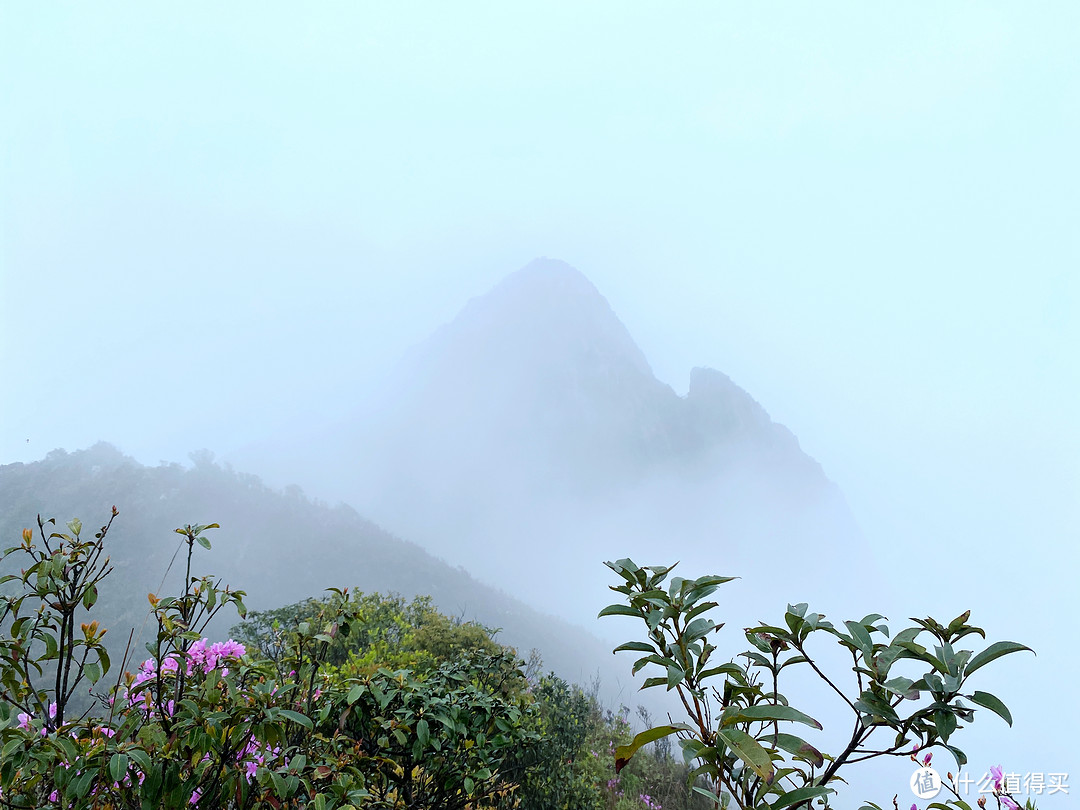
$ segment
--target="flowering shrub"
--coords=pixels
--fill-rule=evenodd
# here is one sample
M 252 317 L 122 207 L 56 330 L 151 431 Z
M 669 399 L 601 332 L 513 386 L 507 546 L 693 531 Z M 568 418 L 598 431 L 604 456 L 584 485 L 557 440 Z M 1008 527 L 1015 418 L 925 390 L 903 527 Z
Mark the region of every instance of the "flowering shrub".
M 502 660 L 489 668 L 499 683 L 483 683 L 484 667 L 443 668 L 420 682 L 407 673 L 382 670 L 362 679 L 335 677 L 325 661 L 337 635 L 351 628 L 347 599 L 330 600 L 323 614 L 291 631 L 281 656 L 273 661 L 232 640 L 212 644 L 201 632 L 220 609 L 231 604 L 244 616 L 243 592 L 223 588 L 211 578 L 190 575 L 194 546 L 211 547 L 204 533 L 216 524 L 178 528 L 187 552 L 183 594 L 173 597 L 148 596 L 158 633 L 147 646 L 151 655 L 132 673 L 124 671 L 110 688 L 91 692 L 95 703 L 78 713 L 72 710 L 77 690 L 100 684 L 112 667 L 97 621 L 81 623 L 81 638 L 73 628 L 97 600 L 98 587 L 111 570 L 102 545 L 112 520 L 90 540 L 82 539 L 79 521 L 68 523 L 69 533 L 46 533 L 47 522 L 39 520 L 40 543 L 26 530 L 22 544 L 3 552 L 28 556 L 28 568 L 2 581 L 17 583 L 21 589 L 0 599 L 0 787 L 0 806 L 11 808 L 312 808 L 409 807 L 419 784 L 429 790 L 423 807 L 457 809 L 514 789 L 500 769 L 506 752 L 529 741 L 520 724 L 523 709 L 502 691 L 503 680 L 522 674 Z M 401 768 L 408 752 L 413 765 Z

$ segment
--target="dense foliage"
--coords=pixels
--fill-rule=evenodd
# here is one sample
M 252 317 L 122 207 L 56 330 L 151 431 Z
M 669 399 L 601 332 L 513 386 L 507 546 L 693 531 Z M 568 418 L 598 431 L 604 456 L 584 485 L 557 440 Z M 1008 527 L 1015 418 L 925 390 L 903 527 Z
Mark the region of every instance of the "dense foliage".
M 596 697 L 551 675 L 527 677 L 515 651 L 497 644 L 487 628 L 440 614 L 429 601 L 331 589 L 326 597 L 251 616 L 236 629 L 238 640 L 212 642 L 202 634 L 217 614 L 233 607 L 245 618 L 244 594 L 191 571 L 197 547 L 211 548 L 207 534 L 216 523 L 179 528 L 185 573 L 181 591 L 174 597 L 148 593 L 149 656 L 140 664 L 130 641 L 117 668 L 102 642 L 107 630 L 91 617 L 112 567 L 104 547 L 111 520 L 89 540 L 76 519 L 62 532 L 39 518 L 37 533 L 25 529 L 21 543 L 4 551 L 5 558 L 21 557 L 26 566 L 0 580 L 0 806 L 12 808 L 432 808 L 616 808 L 627 810 L 708 806 L 688 792 L 685 767 L 660 751 L 616 776 L 612 751 L 632 738 L 625 714 L 602 710 Z
M 879 613 L 837 626 L 803 604 L 788 606 L 781 625 L 760 625 L 744 630 L 750 649 L 723 663 L 711 658 L 718 648 L 709 641 L 723 625 L 709 617 L 717 604 L 707 598 L 732 577 L 708 576 L 692 579 L 668 576 L 674 566 L 639 566 L 629 559 L 606 563 L 623 581 L 611 588 L 624 598 L 601 611 L 600 616 L 626 615 L 644 622 L 644 639 L 628 641 L 615 649 L 639 653 L 634 672 L 653 665 L 662 672 L 646 679 L 644 688 L 662 687 L 677 694 L 689 721 L 650 728 L 616 751 L 617 768 L 623 768 L 645 744 L 677 734 L 686 759 L 697 763 L 695 774 L 708 780 L 708 788 L 695 788 L 723 808 L 831 807 L 830 800 L 842 783 L 840 769 L 881 756 L 912 757 L 918 752 L 928 772 L 934 747 L 946 750 L 960 769 L 968 760 L 953 738 L 958 729 L 974 720 L 977 709 L 986 709 L 1012 724 L 1012 715 L 998 696 L 966 686 L 973 673 L 1000 657 L 1030 648 L 1016 642 L 998 641 L 977 652 L 957 646 L 963 640 L 986 632 L 969 624 L 969 611 L 944 624 L 932 618 L 914 619 L 915 625 L 893 633 Z M 824 753 L 804 737 L 792 732 L 800 727 L 821 730 L 822 725 L 809 714 L 791 706 L 778 685 L 796 669 L 811 670 L 830 691 L 840 696 L 854 715 L 849 741 L 835 754 Z M 851 657 L 855 690 L 849 694 L 839 684 L 844 682 L 822 670 L 815 642 L 832 637 Z M 941 810 L 972 810 L 958 792 L 939 784 L 954 796 L 928 805 Z M 1019 807 L 996 770 L 994 796 L 999 807 Z M 877 804 L 867 803 L 862 810 L 882 810 Z
M 633 670 L 657 665 L 663 674 L 646 679 L 645 688 L 664 687 L 679 696 L 689 722 L 654 726 L 634 736 L 625 708 L 603 709 L 596 695 L 525 663 L 487 627 L 440 614 L 428 599 L 330 589 L 325 597 L 248 615 L 243 592 L 191 571 L 197 548 L 211 548 L 207 534 L 216 524 L 180 527 L 184 577 L 175 597 L 148 593 L 149 657 L 136 666 L 135 627 L 117 668 L 103 640 L 108 630 L 92 617 L 113 567 L 104 546 L 118 512 L 114 507 L 108 522 L 88 540 L 78 519 L 61 531 L 42 519 L 3 555 L 26 564 L 0 581 L 0 807 L 127 809 L 368 808 L 442 810 L 687 810 L 829 806 L 842 768 L 877 756 L 909 756 L 942 747 L 962 766 L 966 758 L 952 738 L 984 708 L 1011 722 L 1011 714 L 998 697 L 966 686 L 971 674 L 1002 656 L 1028 648 L 1014 642 L 996 642 L 979 651 L 958 648 L 961 640 L 986 634 L 963 614 L 947 624 L 927 618 L 894 634 L 877 613 L 837 626 L 802 605 L 789 606 L 782 625 L 762 625 L 745 630 L 752 648 L 725 662 L 715 662 L 711 595 L 727 577 L 669 578 L 670 567 L 638 567 L 630 559 L 608 564 L 623 581 L 613 589 L 624 598 L 600 614 L 634 616 L 645 625 L 645 636 L 617 648 L 640 653 Z M 809 669 L 846 702 L 855 716 L 850 742 L 830 755 L 791 727 L 821 728 L 811 715 L 793 707 L 779 689 L 780 678 L 796 667 Z M 822 669 L 811 644 L 821 637 L 835 639 L 851 657 L 857 690 L 850 696 Z M 203 635 L 208 625 L 226 608 L 246 619 L 233 630 L 237 640 L 212 641 Z M 1018 808 L 999 774 L 994 795 L 999 807 Z M 926 808 L 972 810 L 958 795 Z M 683 759 L 672 758 L 670 739 L 678 739 Z

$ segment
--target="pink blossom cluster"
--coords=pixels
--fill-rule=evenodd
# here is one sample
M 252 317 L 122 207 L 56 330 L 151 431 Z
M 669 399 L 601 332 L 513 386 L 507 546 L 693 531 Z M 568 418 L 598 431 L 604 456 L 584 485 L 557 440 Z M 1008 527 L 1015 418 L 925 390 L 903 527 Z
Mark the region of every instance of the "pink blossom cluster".
M 208 674 L 216 670 L 223 676 L 229 675 L 229 665 L 246 655 L 246 649 L 241 643 L 231 640 L 210 644 L 207 638 L 194 641 L 185 653 L 172 653 L 160 663 L 160 674 L 165 675 L 174 675 L 179 671 L 179 660 L 186 660 L 185 672 L 189 677 L 197 673 Z M 272 746 L 252 738 L 236 756 L 237 763 L 244 767 L 246 779 L 250 782 L 255 778 L 258 768 L 279 757 L 282 753 L 279 746 Z M 142 664 L 129 689 L 129 703 L 139 702 L 140 698 L 136 693 L 137 687 L 157 679 L 159 672 L 158 662 L 151 657 Z M 189 800 L 190 805 L 197 806 L 202 798 L 201 791 L 196 788 Z M 168 700 L 164 707 L 165 713 L 171 715 L 174 709 L 173 700 Z M 141 699 L 150 710 L 151 695 L 146 692 Z
M 209 644 L 208 639 L 204 638 L 192 643 L 185 653 L 171 653 L 161 664 L 162 674 L 178 672 L 178 658 L 186 657 L 186 674 L 190 676 L 200 669 L 205 675 L 220 667 L 224 676 L 228 674 L 228 666 L 221 666 L 229 661 L 240 659 L 246 652 L 245 646 L 231 639 L 227 641 Z M 135 680 L 134 687 L 157 676 L 158 663 L 152 657 L 143 663 Z
M 155 680 L 159 674 L 174 676 L 179 670 L 179 661 L 186 660 L 185 670 L 188 676 L 218 671 L 222 676 L 228 675 L 228 667 L 246 654 L 245 646 L 231 639 L 213 644 L 204 638 L 192 643 L 186 652 L 169 654 L 160 664 L 153 658 L 143 661 L 127 692 L 129 706 L 144 703 L 147 711 L 151 712 L 152 694 L 146 690 L 141 696 L 137 692 L 139 687 Z M 260 766 L 267 765 L 282 756 L 281 746 L 272 746 L 252 738 L 236 756 L 237 763 L 244 768 L 246 778 L 249 783 L 254 779 Z M 29 713 L 20 713 L 18 727 L 29 731 L 35 718 Z M 112 784 L 114 789 L 132 786 L 132 775 L 127 775 L 120 782 Z M 106 727 L 94 728 L 92 732 L 112 737 L 115 733 L 113 729 Z M 189 804 L 197 806 L 201 798 L 201 791 L 196 788 L 189 800 Z M 165 713 L 172 715 L 175 703 L 170 699 L 164 706 Z M 134 771 L 134 778 L 140 785 L 145 776 L 137 767 Z M 48 708 L 49 718 L 55 718 L 58 705 L 54 702 Z M 52 802 L 59 802 L 59 794 L 55 790 L 48 799 Z M 49 729 L 43 728 L 40 733 L 47 734 Z M 321 689 L 316 691 L 316 700 L 321 693 Z M 91 795 L 98 791 L 95 787 Z M 287 760 L 281 760 L 287 766 Z
M 237 756 L 238 762 L 245 765 L 246 777 L 249 784 L 255 776 L 258 768 L 270 760 L 276 759 L 281 753 L 280 746 L 271 747 L 253 738 Z
M 186 658 L 186 675 L 190 677 L 197 672 L 207 674 L 219 668 L 221 676 L 227 676 L 229 672 L 227 664 L 240 658 L 247 652 L 243 645 L 231 639 L 227 641 L 210 644 L 206 637 L 193 642 L 185 653 L 172 653 L 160 663 L 160 673 L 164 675 L 174 675 L 179 671 L 179 659 Z M 128 691 L 128 700 L 131 705 L 141 700 L 136 693 L 141 685 L 154 680 L 158 677 L 158 662 L 151 657 L 142 663 Z M 171 715 L 175 706 L 171 699 L 165 706 L 165 713 Z M 148 692 L 141 698 L 149 710 L 151 698 Z
M 17 716 L 19 722 L 17 727 L 23 730 L 29 730 L 31 722 L 34 720 L 33 715 L 29 713 L 19 713 Z M 50 719 L 55 719 L 57 712 L 57 702 L 51 702 L 48 708 L 48 714 Z M 41 735 L 45 735 L 49 732 L 44 726 L 41 730 Z

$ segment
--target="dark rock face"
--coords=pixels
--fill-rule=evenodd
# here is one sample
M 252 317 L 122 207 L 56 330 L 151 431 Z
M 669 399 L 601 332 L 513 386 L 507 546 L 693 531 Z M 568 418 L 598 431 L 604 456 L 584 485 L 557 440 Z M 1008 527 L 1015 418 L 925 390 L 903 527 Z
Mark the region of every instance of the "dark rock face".
M 345 470 L 342 494 L 363 513 L 478 575 L 536 603 L 551 597 L 535 573 L 557 565 L 562 579 L 559 612 L 580 617 L 605 598 L 603 559 L 632 555 L 640 562 L 669 562 L 679 557 L 715 567 L 725 560 L 745 568 L 754 557 L 748 550 L 771 549 L 791 561 L 793 549 L 806 541 L 823 557 L 849 548 L 856 533 L 843 499 L 814 460 L 802 452 L 795 437 L 725 375 L 709 368 L 693 369 L 688 396 L 681 397 L 654 376 L 645 357 L 602 295 L 581 273 L 563 262 L 540 258 L 505 279 L 490 292 L 470 301 L 457 317 L 411 351 L 376 406 L 331 437 L 339 461 L 328 466 Z M 817 563 L 792 569 L 797 581 L 822 567 Z

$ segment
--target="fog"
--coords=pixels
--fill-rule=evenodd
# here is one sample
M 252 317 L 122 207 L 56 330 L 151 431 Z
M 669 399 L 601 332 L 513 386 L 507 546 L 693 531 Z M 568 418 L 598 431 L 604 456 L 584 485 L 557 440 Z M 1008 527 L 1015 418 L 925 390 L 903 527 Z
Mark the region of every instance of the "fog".
M 788 600 L 822 600 L 829 614 L 952 617 L 969 608 L 991 638 L 1027 642 L 1039 655 L 1010 656 L 983 673 L 978 687 L 1001 695 L 1016 717 L 1013 728 L 986 716 L 959 737 L 976 773 L 1003 762 L 1014 772 L 1080 772 L 1067 732 L 1080 721 L 1071 689 L 1078 660 L 1071 608 L 1080 536 L 1078 275 L 1080 11 L 1072 3 L 917 5 L 886 9 L 825 2 L 802 8 L 762 2 L 746 9 L 725 6 L 328 4 L 316 10 L 260 3 L 185 8 L 4 6 L 0 20 L 0 464 L 109 441 L 144 464 L 180 461 L 204 447 L 239 469 L 328 501 L 345 500 L 390 530 L 537 606 L 607 637 L 621 633 L 591 619 L 606 597 L 604 559 L 631 554 L 641 562 L 683 561 L 684 574 L 739 574 L 730 599 L 775 620 Z M 567 262 L 606 303 L 599 334 L 552 326 L 545 340 L 470 340 L 445 341 L 506 278 L 540 257 Z M 692 368 L 719 370 L 798 444 L 765 462 L 760 442 L 694 450 Z M 632 370 L 607 378 L 591 373 L 608 361 L 545 378 L 581 334 Z M 906 789 L 906 762 L 871 795 L 878 802 Z M 811 595 L 791 549 L 815 543 Z M 642 424 L 668 437 L 619 457 Z M 629 389 L 644 397 L 632 414 L 620 407 Z M 1061 795 L 1040 797 L 1040 807 L 1065 807 Z

